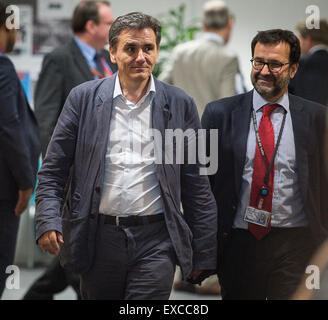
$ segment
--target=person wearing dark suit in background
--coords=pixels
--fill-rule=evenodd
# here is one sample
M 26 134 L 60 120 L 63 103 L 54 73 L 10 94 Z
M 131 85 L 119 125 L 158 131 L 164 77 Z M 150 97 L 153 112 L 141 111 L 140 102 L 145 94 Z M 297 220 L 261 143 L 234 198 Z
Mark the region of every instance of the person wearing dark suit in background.
M 326 121 L 326 108 L 322 105 L 287 93 L 289 80 L 295 76 L 300 55 L 300 44 L 298 39 L 291 31 L 276 29 L 259 32 L 252 41 L 252 66 L 251 79 L 255 89 L 247 93 L 209 103 L 206 107 L 201 123 L 205 129 L 219 129 L 218 172 L 210 177 L 213 192 L 218 204 L 219 245 L 218 275 L 222 289 L 222 299 L 289 299 L 297 288 L 305 271 L 308 262 L 316 247 L 326 239 L 328 234 L 327 178 L 325 174 L 323 144 Z
M 42 148 L 42 156 L 45 156 L 46 150 L 58 118 L 67 97 L 72 88 L 84 82 L 102 77 L 105 75 L 110 75 L 116 71 L 117 67 L 110 60 L 108 51 L 104 50 L 104 46 L 108 44 L 108 33 L 114 18 L 109 2 L 105 1 L 82 1 L 76 7 L 73 14 L 71 22 L 72 29 L 74 33 L 74 38 L 68 43 L 56 49 L 44 57 L 42 67 L 36 87 L 35 94 L 35 112 L 40 128 L 40 133 Z
M 109 33 L 111 61 L 117 62 L 118 70 L 112 77 L 87 82 L 73 89 L 68 97 L 60 116 L 43 163 L 38 175 L 39 181 L 36 193 L 36 239 L 42 250 L 55 254 L 59 253 L 62 264 L 81 275 L 81 291 L 84 299 L 168 299 L 171 292 L 176 264 L 180 265 L 184 278 L 199 282 L 216 269 L 217 221 L 216 205 L 207 176 L 201 174 L 201 166 L 199 158 L 189 162 L 186 157 L 195 141 L 191 132 L 198 134 L 200 123 L 196 106 L 192 99 L 180 89 L 161 82 L 151 75 L 158 58 L 161 35 L 161 25 L 157 19 L 141 13 L 134 12 L 118 17 L 114 22 Z M 170 143 L 167 133 L 177 129 L 188 133 L 188 144 L 184 139 Z M 183 153 L 185 161 L 168 161 Z M 68 182 L 69 187 L 65 197 L 64 189 Z M 173 158 L 167 156 L 170 149 L 173 153 Z M 180 210 L 180 201 L 183 206 L 183 215 Z
M 301 47 L 302 56 L 299 62 L 299 67 L 295 77 L 290 81 L 289 90 L 292 94 L 320 103 L 328 107 L 328 85 L 327 87 L 328 79 L 328 23 L 327 19 L 320 19 L 319 29 L 308 29 L 306 25 L 306 21 L 301 21 L 297 26 Z
M 40 153 L 40 144 L 36 119 L 30 107 L 19 79 L 16 73 L 14 66 L 6 54 L 12 51 L 16 40 L 17 30 L 7 25 L 9 14 L 6 13 L 6 9 L 10 2 L 0 1 L 0 175 L 1 179 L 0 190 L 0 299 L 4 290 L 7 276 L 6 268 L 13 263 L 20 215 L 24 212 L 28 205 L 36 180 L 36 175 Z
M 72 88 L 84 82 L 91 80 L 110 76 L 117 70 L 117 66 L 110 61 L 109 55 L 108 51 L 104 50 L 104 46 L 108 44 L 108 33 L 114 18 L 109 2 L 105 1 L 82 1 L 76 7 L 73 14 L 71 24 L 74 33 L 74 37 L 71 42 L 56 49 L 45 56 L 39 78 L 36 86 L 35 97 L 35 113 L 39 123 L 40 129 L 41 144 L 43 157 L 45 156 L 47 148 L 49 142 L 65 101 Z M 68 285 L 72 286 L 76 293 L 80 299 L 79 280 L 78 276 L 73 273 L 65 271 L 60 265 L 58 257 L 56 256 L 45 272 L 31 287 L 24 296 L 24 299 L 53 299 L 54 294 L 63 291 Z

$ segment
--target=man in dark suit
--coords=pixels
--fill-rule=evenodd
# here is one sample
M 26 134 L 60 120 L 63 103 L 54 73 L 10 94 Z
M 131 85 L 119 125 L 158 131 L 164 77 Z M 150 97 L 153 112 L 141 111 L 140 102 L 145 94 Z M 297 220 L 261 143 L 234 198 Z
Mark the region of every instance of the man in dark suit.
M 222 99 L 208 104 L 202 119 L 203 127 L 207 129 L 219 129 L 219 172 L 209 177 L 218 206 L 219 245 L 218 274 L 222 289 L 222 299 L 288 299 L 296 289 L 304 273 L 308 261 L 315 249 L 327 236 L 328 221 L 327 208 L 327 178 L 324 173 L 323 156 L 323 144 L 325 125 L 325 108 L 321 105 L 289 94 L 287 89 L 289 81 L 296 74 L 300 53 L 300 44 L 296 36 L 290 31 L 277 29 L 259 32 L 252 41 L 252 67 L 251 78 L 255 90 L 233 97 Z
M 36 180 L 36 175 L 40 153 L 40 143 L 37 128 L 37 122 L 29 105 L 19 79 L 16 73 L 14 66 L 5 53 L 11 52 L 16 41 L 17 30 L 9 28 L 7 23 L 10 15 L 6 13 L 7 6 L 2 0 L 0 3 L 0 175 L 1 179 L 0 192 L 0 298 L 5 287 L 5 282 L 7 277 L 6 268 L 13 263 L 19 222 L 19 216 L 24 212 L 28 205 Z
M 319 29 L 308 29 L 305 21 L 301 21 L 297 26 L 301 47 L 302 56 L 299 62 L 299 67 L 295 76 L 291 81 L 289 87 L 289 91 L 293 94 L 322 104 L 328 107 L 328 89 L 327 85 L 328 77 L 328 21 L 325 19 L 320 19 L 320 25 Z
M 104 50 L 104 46 L 108 44 L 108 32 L 114 18 L 108 1 L 81 1 L 74 10 L 71 23 L 74 34 L 74 37 L 71 42 L 56 49 L 45 56 L 37 84 L 35 94 L 35 112 L 39 123 L 43 158 L 45 155 L 47 146 L 49 142 L 58 118 L 67 97 L 72 88 L 84 82 L 110 75 L 117 70 L 116 65 L 111 62 L 109 56 L 108 51 Z
M 117 18 L 112 25 L 109 35 L 111 60 L 118 65 L 118 73 L 110 78 L 88 82 L 73 89 L 67 100 L 61 113 L 40 172 L 36 200 L 36 214 L 37 240 L 42 250 L 55 254 L 59 253 L 62 265 L 81 274 L 81 291 L 84 299 L 169 299 L 176 265 L 180 265 L 184 277 L 198 283 L 216 267 L 216 247 L 217 221 L 216 206 L 207 177 L 201 174 L 200 162 L 186 160 L 196 139 L 200 123 L 196 107 L 192 99 L 178 88 L 162 83 L 151 75 L 158 58 L 161 35 L 161 24 L 153 17 L 140 13 L 132 13 Z M 175 129 L 188 137 L 171 141 L 168 136 Z M 68 179 L 69 187 L 65 197 L 64 191 Z M 180 210 L 180 201 L 183 206 L 183 216 Z M 186 161 L 180 161 L 182 154 Z
M 73 14 L 71 23 L 74 34 L 75 35 L 71 42 L 56 49 L 52 52 L 45 56 L 35 92 L 35 111 L 40 127 L 40 132 L 42 152 L 42 156 L 44 157 L 55 126 L 60 113 L 67 97 L 72 88 L 86 81 L 105 77 L 110 75 L 117 70 L 117 66 L 110 61 L 109 52 L 103 49 L 108 42 L 108 32 L 113 21 L 113 15 L 108 1 L 82 1 L 76 7 Z M 52 299 L 55 294 L 62 291 L 69 285 L 73 287 L 79 298 L 80 296 L 79 283 L 79 277 L 70 272 L 66 272 L 60 265 L 58 258 L 55 258 L 44 273 L 32 286 L 25 295 L 23 299 Z

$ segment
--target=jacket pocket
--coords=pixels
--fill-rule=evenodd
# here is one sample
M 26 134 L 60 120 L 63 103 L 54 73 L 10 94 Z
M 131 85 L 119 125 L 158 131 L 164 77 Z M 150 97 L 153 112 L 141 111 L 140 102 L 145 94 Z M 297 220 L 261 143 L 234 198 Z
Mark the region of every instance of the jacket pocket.
M 71 271 L 79 274 L 85 271 L 89 266 L 88 243 L 88 235 L 89 217 L 80 217 L 72 219 L 62 218 L 62 228 L 64 244 L 62 246 L 60 252 L 60 261 L 63 267 Z

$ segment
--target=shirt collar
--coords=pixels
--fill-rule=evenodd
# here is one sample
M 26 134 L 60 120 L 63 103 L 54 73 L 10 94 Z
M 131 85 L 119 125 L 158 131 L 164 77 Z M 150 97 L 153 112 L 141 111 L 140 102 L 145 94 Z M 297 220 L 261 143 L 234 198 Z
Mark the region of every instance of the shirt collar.
M 315 52 L 320 50 L 324 50 L 328 51 L 328 46 L 323 44 L 319 44 L 314 46 L 309 50 L 309 54 L 313 54 Z
M 81 51 L 89 63 L 91 62 L 92 63 L 96 54 L 97 51 L 94 48 L 83 42 L 75 36 L 74 39 L 76 42 Z
M 267 105 L 278 104 L 282 107 L 288 112 L 289 112 L 289 97 L 287 92 L 279 99 L 274 103 L 266 101 L 254 88 L 253 93 L 253 108 L 255 111 L 255 112 L 259 111 L 262 107 L 262 106 Z
M 116 77 L 114 89 L 113 98 L 114 99 L 119 96 L 124 98 L 125 99 L 126 99 L 123 94 L 120 83 L 119 78 L 119 72 Z M 156 92 L 154 79 L 152 74 L 150 80 L 147 91 L 143 98 L 138 102 L 139 105 L 140 101 L 142 101 L 149 95 L 154 95 Z
M 215 33 L 211 32 L 205 32 L 202 34 L 202 38 L 215 41 L 221 44 L 224 44 L 224 42 L 223 38 L 219 35 Z

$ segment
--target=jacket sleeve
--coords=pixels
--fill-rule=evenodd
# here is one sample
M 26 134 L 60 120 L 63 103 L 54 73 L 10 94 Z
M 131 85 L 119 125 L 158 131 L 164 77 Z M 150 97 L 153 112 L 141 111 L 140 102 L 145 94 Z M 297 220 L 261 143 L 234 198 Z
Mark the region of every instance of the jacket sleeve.
M 201 164 L 197 156 L 197 160 L 195 164 L 189 163 L 182 164 L 181 175 L 181 196 L 184 215 L 185 219 L 191 230 L 193 235 L 193 268 L 203 270 L 212 270 L 216 269 L 217 245 L 217 212 L 216 203 L 210 187 L 209 181 L 207 176 L 200 173 Z M 185 132 L 189 129 L 196 133 L 197 145 L 202 140 L 198 140 L 198 131 L 201 127 L 197 109 L 191 98 L 185 116 Z M 189 143 L 194 139 L 188 139 L 188 143 L 184 144 L 184 151 L 185 155 L 184 159 L 188 159 L 188 151 Z
M 163 69 L 161 73 L 158 77 L 158 79 L 169 84 L 174 85 L 173 77 L 173 73 L 175 65 L 176 55 L 176 50 L 173 50 L 170 57 L 169 58 L 165 63 L 163 67 Z
M 55 230 L 62 233 L 61 218 L 61 210 L 64 200 L 64 191 L 69 175 L 70 169 L 74 160 L 75 148 L 77 136 L 79 119 L 79 108 L 75 106 L 78 105 L 76 98 L 75 89 L 73 89 L 67 99 L 59 118 L 49 145 L 46 156 L 38 175 L 39 182 L 36 191 L 36 240 L 44 233 L 50 230 Z
M 0 140 L 1 152 L 16 182 L 19 190 L 25 190 L 34 187 L 34 173 L 31 163 L 31 158 L 30 151 L 26 143 L 24 128 L 20 115 L 21 111 L 19 110 L 22 106 L 18 105 L 18 98 L 21 88 L 16 72 L 13 65 L 7 57 L 0 57 Z
M 63 106 L 64 96 L 64 81 L 65 81 L 63 73 L 60 69 L 58 59 L 51 54 L 45 56 L 37 84 L 34 98 L 35 100 L 35 114 L 38 121 L 41 143 L 42 155 L 45 156 L 46 150 L 57 121 L 59 115 Z
M 225 67 L 222 69 L 221 74 L 221 81 L 219 81 L 218 96 L 218 98 L 230 97 L 236 94 L 236 76 L 238 72 L 239 67 L 238 66 L 238 61 L 237 57 L 232 57 L 226 60 L 226 62 Z

